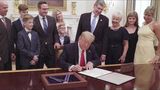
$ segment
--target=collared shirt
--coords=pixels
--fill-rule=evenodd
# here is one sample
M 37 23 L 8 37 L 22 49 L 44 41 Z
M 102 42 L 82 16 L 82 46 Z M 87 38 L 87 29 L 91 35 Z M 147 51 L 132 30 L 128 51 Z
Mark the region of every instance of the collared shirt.
M 61 45 L 64 45 L 64 36 L 61 36 L 59 37 Z
M 92 11 L 91 15 L 90 26 L 92 23 L 93 19 L 95 16 L 95 15 Z M 96 16 L 96 27 L 99 19 L 99 16 Z
M 43 17 L 41 15 L 37 15 L 39 16 L 40 23 L 43 29 L 44 29 L 43 21 Z M 48 26 L 48 22 L 46 16 L 44 17 L 47 24 Z
M 26 27 L 25 30 L 28 34 L 28 36 L 31 42 L 32 37 L 31 32 L 31 30 L 28 30 Z M 30 32 L 30 33 L 29 34 L 29 32 Z
M 6 21 L 4 21 L 5 17 L 5 16 L 0 15 L 0 18 L 3 23 L 6 24 Z
M 23 19 L 21 17 L 19 18 L 22 26 L 24 26 L 23 23 Z
M 78 54 L 79 52 L 78 64 L 80 65 L 81 56 L 82 50 L 79 45 L 79 42 L 78 45 Z M 85 65 L 87 63 L 86 56 L 86 51 L 84 51 Z

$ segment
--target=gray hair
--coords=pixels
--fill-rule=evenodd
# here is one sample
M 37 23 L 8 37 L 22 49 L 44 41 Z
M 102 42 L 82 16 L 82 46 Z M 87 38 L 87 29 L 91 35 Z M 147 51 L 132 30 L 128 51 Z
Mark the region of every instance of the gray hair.
M 119 18 L 120 22 L 122 19 L 122 14 L 119 12 L 115 12 L 112 14 L 112 18 L 114 16 Z
M 104 7 L 106 6 L 105 1 L 103 0 L 96 0 L 95 4 L 93 5 L 100 5 Z

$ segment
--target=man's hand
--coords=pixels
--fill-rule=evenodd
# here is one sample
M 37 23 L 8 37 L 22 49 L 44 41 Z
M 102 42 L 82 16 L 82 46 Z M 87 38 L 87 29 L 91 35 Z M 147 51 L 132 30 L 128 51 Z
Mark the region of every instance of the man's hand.
M 35 60 L 31 60 L 30 63 L 32 65 L 36 65 L 36 61 Z
M 58 49 L 62 46 L 58 43 L 55 43 L 54 45 L 54 49 Z
M 11 53 L 11 60 L 14 61 L 16 60 L 16 55 L 13 53 Z
M 87 70 L 93 69 L 93 63 L 89 61 L 86 65 L 85 68 Z
M 33 58 L 34 61 L 38 61 L 38 55 L 34 55 Z
M 106 58 L 106 55 L 102 54 L 100 58 L 101 62 L 105 62 Z
M 78 72 L 83 70 L 83 68 L 79 65 L 74 65 L 71 69 L 71 71 Z

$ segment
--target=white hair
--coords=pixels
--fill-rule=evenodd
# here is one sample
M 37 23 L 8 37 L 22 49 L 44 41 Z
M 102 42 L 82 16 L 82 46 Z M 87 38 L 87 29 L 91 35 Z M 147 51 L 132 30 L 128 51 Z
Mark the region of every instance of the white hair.
M 121 13 L 117 11 L 118 12 L 114 12 L 112 15 L 112 18 L 114 16 L 119 18 L 120 22 L 122 19 L 122 14 Z

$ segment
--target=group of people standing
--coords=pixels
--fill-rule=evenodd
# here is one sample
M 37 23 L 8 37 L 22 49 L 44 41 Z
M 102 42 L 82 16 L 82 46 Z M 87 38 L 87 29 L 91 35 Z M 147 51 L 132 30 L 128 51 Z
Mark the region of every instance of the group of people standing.
M 39 68 L 43 68 L 44 64 L 49 68 L 55 67 L 56 60 L 57 58 L 61 68 L 70 71 L 80 71 L 84 69 L 90 69 L 98 65 L 102 62 L 106 64 L 132 63 L 138 64 L 147 63 L 158 63 L 160 58 L 160 47 L 159 42 L 156 49 L 154 47 L 154 43 L 156 40 L 160 40 L 159 22 L 153 19 L 154 15 L 154 11 L 153 7 L 147 7 L 144 13 L 144 19 L 145 21 L 143 26 L 139 28 L 138 21 L 138 16 L 135 11 L 131 12 L 127 15 L 126 24 L 123 26 L 119 25 L 122 19 L 122 15 L 118 12 L 112 14 L 112 24 L 113 25 L 109 26 L 109 19 L 105 16 L 101 14 L 105 6 L 104 0 L 97 0 L 94 5 L 92 12 L 81 14 L 77 30 L 76 38 L 74 43 L 69 44 L 70 42 L 69 33 L 66 28 L 66 24 L 63 19 L 62 12 L 57 10 L 55 18 L 51 16 L 47 15 L 49 7 L 47 2 L 43 1 L 38 2 L 37 6 L 39 14 L 34 18 L 28 14 L 28 6 L 24 4 L 20 4 L 18 8 L 19 9 L 20 17 L 19 19 L 11 23 L 11 21 L 7 18 L 5 16 L 8 10 L 8 6 L 6 2 L 0 1 L 0 55 L 0 70 L 7 70 L 11 69 L 11 59 L 14 60 L 16 56 L 16 69 L 24 69 Z M 57 57 L 57 51 L 62 50 L 59 54 L 59 51 Z

